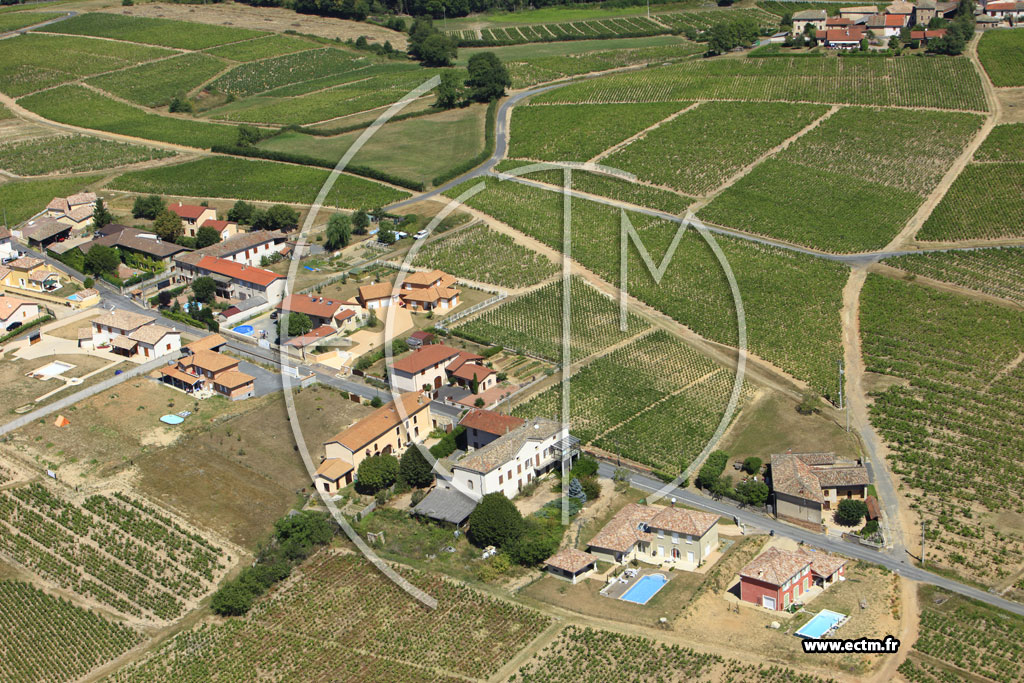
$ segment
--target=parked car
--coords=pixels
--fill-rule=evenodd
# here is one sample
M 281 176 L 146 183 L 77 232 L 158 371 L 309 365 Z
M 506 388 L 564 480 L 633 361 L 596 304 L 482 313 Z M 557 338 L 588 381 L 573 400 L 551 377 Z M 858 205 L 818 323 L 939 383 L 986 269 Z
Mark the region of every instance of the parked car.
M 414 239 L 418 240 L 423 239 L 428 236 L 428 231 L 424 229 L 421 230 L 414 234 Z

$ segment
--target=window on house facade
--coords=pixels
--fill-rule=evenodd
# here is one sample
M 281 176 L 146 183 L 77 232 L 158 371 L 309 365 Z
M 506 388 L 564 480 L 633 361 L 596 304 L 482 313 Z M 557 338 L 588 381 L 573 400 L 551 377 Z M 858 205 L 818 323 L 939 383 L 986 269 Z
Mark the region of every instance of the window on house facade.
M 673 532 L 672 535 L 672 540 L 674 544 L 678 544 L 679 542 L 679 536 L 677 532 Z
M 498 479 L 499 486 L 501 484 L 503 484 L 503 475 L 499 474 Z
M 474 489 L 474 484 L 473 480 L 468 480 L 467 483 L 469 489 L 472 490 Z
M 658 537 L 659 539 L 664 538 L 664 530 L 660 529 L 658 531 Z

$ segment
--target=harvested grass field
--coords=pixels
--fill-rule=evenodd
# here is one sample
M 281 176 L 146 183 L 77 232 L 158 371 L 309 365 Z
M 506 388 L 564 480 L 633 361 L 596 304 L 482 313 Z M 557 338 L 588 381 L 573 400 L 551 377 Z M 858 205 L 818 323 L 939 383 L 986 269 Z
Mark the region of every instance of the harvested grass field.
M 109 365 L 112 361 L 91 356 L 75 354 L 50 356 L 31 360 L 8 358 L 0 361 L 0 383 L 5 389 L 0 395 L 0 413 L 8 414 L 18 408 L 31 403 L 37 398 L 66 384 L 59 378 L 41 380 L 25 375 L 54 361 L 69 363 L 75 366 L 61 376 L 68 378 L 76 378 Z M 83 384 L 70 387 L 40 405 L 86 387 L 90 384 L 110 377 L 108 373 L 99 373 Z M 45 422 L 51 424 L 52 419 Z

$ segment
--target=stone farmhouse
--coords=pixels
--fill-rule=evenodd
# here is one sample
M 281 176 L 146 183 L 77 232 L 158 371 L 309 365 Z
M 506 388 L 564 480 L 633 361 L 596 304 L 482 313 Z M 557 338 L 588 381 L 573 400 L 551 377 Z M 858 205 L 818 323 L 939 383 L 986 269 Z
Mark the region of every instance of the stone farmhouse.
M 98 198 L 96 194 L 91 192 L 84 192 L 65 197 L 56 197 L 48 204 L 45 210 L 45 215 L 58 221 L 74 229 L 84 229 L 92 225 L 92 216 Z
M 787 453 L 772 455 L 767 478 L 773 494 L 776 517 L 814 524 L 821 524 L 827 511 L 835 510 L 840 500 L 845 499 L 865 500 L 867 494 L 868 476 L 866 468 L 858 462 L 836 460 L 835 453 Z

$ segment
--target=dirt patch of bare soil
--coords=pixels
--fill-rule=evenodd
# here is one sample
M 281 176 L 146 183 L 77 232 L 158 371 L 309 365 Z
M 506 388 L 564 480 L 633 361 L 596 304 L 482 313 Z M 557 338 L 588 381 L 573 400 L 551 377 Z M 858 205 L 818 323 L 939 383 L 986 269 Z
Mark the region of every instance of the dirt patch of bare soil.
M 206 5 L 145 4 L 136 6 L 112 8 L 106 11 L 141 17 L 155 17 L 277 32 L 293 31 L 332 39 L 353 40 L 365 35 L 369 42 L 382 44 L 389 40 L 395 49 L 406 50 L 406 35 L 368 23 L 299 14 L 291 10 L 273 7 L 256 7 L 230 2 Z
M 998 123 L 1019 123 L 1024 122 L 1024 88 L 1000 88 L 996 90 L 996 96 L 1001 106 L 1001 113 Z

